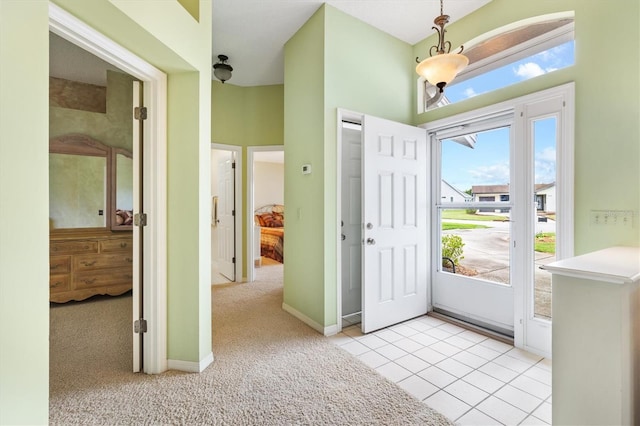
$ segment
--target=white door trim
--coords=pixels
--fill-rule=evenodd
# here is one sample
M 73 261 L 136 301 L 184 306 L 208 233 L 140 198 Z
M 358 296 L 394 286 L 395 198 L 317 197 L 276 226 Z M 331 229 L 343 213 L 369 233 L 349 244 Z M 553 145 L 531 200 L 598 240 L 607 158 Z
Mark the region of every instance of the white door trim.
M 252 283 L 255 279 L 255 258 L 253 248 L 255 235 L 254 230 L 254 212 L 256 207 L 254 201 L 254 158 L 256 152 L 267 152 L 280 151 L 284 152 L 284 145 L 269 145 L 267 146 L 251 146 L 247 147 L 247 197 L 247 237 L 246 241 L 247 253 L 247 281 Z
M 230 151 L 234 153 L 236 167 L 235 170 L 235 208 L 236 214 L 234 219 L 235 235 L 235 243 L 236 247 L 235 254 L 236 259 L 235 270 L 235 282 L 242 282 L 247 279 L 243 275 L 243 251 L 240 243 L 243 241 L 242 222 L 242 215 L 238 213 L 243 212 L 242 181 L 243 172 L 242 163 L 242 146 L 229 145 L 217 143 L 211 143 L 211 149 Z M 215 166 L 212 163 L 212 168 Z
M 144 295 L 143 306 L 149 330 L 144 336 L 144 354 L 143 371 L 152 375 L 167 370 L 167 324 L 166 319 L 167 289 L 166 252 L 167 254 L 166 205 L 167 194 L 166 179 L 167 77 L 164 73 L 54 4 L 49 2 L 49 27 L 51 31 L 144 82 L 144 103 L 148 108 L 148 118 L 145 122 L 145 168 L 143 177 L 145 210 L 151 219 L 144 235 L 144 256 L 142 260 L 144 273 L 143 289 Z

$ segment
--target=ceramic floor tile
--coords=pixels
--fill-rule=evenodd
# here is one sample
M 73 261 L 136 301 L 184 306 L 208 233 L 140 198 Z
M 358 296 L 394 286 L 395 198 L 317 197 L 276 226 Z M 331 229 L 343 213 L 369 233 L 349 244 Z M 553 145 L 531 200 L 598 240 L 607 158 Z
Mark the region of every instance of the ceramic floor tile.
M 542 360 L 537 364 L 536 365 L 537 367 L 550 371 L 552 371 L 552 361 L 549 359 L 546 358 Z
M 364 336 L 364 335 L 361 330 L 360 326 L 355 325 L 346 328 L 342 331 L 344 334 L 353 337 L 357 337 Z
M 441 325 L 445 324 L 445 322 L 436 318 L 428 316 L 424 316 L 419 319 L 418 320 L 432 327 L 437 327 Z
M 502 381 L 506 383 L 512 380 L 519 375 L 518 373 L 505 367 L 504 367 L 493 362 L 489 362 L 478 369 L 480 371 L 492 377 Z
M 463 380 L 489 393 L 493 393 L 505 385 L 505 383 L 480 371 L 476 370 L 463 377 L 462 381 Z
M 508 384 L 494 393 L 495 396 L 528 413 L 532 413 L 543 401 L 536 397 Z
M 387 345 L 389 342 L 386 341 L 375 335 L 370 334 L 365 336 L 356 338 L 357 341 L 372 349 L 376 349 L 383 346 Z
M 487 337 L 478 333 L 468 330 L 466 330 L 456 335 L 457 336 L 465 339 L 470 341 L 474 343 L 478 343 L 483 341 L 487 339 Z
M 427 405 L 453 421 L 460 417 L 470 410 L 470 406 L 444 391 L 440 391 L 422 401 Z
M 349 342 L 353 341 L 353 337 L 343 334 L 345 333 L 340 333 L 335 335 L 327 337 L 328 340 L 334 344 L 339 346 Z
M 526 351 L 518 348 L 514 348 L 504 354 L 514 358 L 515 358 L 532 365 L 537 363 L 543 359 L 543 357 Z
M 454 335 L 444 340 L 447 343 L 457 347 L 461 349 L 467 349 L 470 347 L 475 345 L 475 343 L 463 338 L 458 335 Z
M 443 388 L 457 380 L 456 377 L 438 368 L 439 367 L 432 366 L 418 373 L 419 376 L 423 378 L 437 386 Z
M 403 338 L 393 343 L 393 345 L 394 345 L 404 350 L 409 353 L 411 353 L 423 348 L 425 346 L 409 338 Z
M 542 368 L 541 368 L 536 365 L 523 373 L 526 376 L 532 378 L 549 386 L 552 385 L 551 381 L 552 377 L 551 372 Z
M 520 426 L 545 426 L 549 425 L 549 424 L 531 415 L 524 420 L 524 421 L 520 423 Z
M 483 341 L 479 343 L 481 345 L 494 350 L 501 353 L 504 353 L 514 348 L 513 347 L 513 346 L 490 338 L 488 339 Z
M 394 360 L 403 356 L 407 355 L 407 352 L 397 347 L 392 344 L 388 344 L 376 349 L 376 353 L 377 352 L 382 355 L 391 360 Z
M 432 328 L 428 330 L 427 329 L 424 333 L 435 338 L 439 340 L 443 340 L 447 338 L 452 336 L 452 334 L 445 331 L 438 327 L 436 328 Z
M 517 425 L 527 417 L 527 413 L 499 399 L 494 396 L 490 396 L 478 405 L 476 408 L 482 412 L 506 425 Z
M 447 357 L 441 353 L 427 347 L 425 347 L 413 353 L 416 356 L 431 364 L 435 364 L 446 359 Z
M 403 338 L 403 336 L 389 329 L 383 329 L 372 334 L 390 343 L 394 342 Z
M 385 357 L 374 351 L 369 351 L 358 356 L 359 359 L 367 365 L 372 368 L 376 368 L 391 361 Z
M 408 337 L 418 333 L 418 330 L 415 329 L 403 324 L 399 325 L 397 325 L 389 328 L 391 330 L 403 336 Z
M 486 392 L 464 381 L 459 380 L 444 388 L 444 390 L 449 393 L 471 406 L 475 406 L 490 395 Z
M 457 426 L 500 426 L 503 424 L 479 411 L 477 409 L 473 409 L 455 421 Z
M 466 351 L 462 351 L 451 357 L 460 362 L 473 368 L 478 368 L 488 362 L 487 360 L 478 356 L 473 354 Z
M 450 358 L 448 358 L 437 364 L 437 367 L 459 378 L 464 376 L 470 373 L 473 369 L 457 361 Z
M 411 354 L 402 357 L 395 360 L 395 362 L 413 373 L 417 373 L 429 367 L 431 365 L 423 360 Z
M 414 320 L 407 323 L 405 324 L 408 326 L 420 332 L 422 332 L 432 327 L 419 320 Z
M 460 352 L 462 350 L 461 349 L 457 347 L 443 341 L 439 341 L 429 346 L 430 348 L 435 350 L 445 355 L 450 357 Z
M 551 387 L 528 377 L 522 375 L 517 377 L 509 383 L 517 388 L 533 395 L 539 398 L 544 400 L 550 396 L 552 392 Z
M 545 402 L 538 408 L 532 413 L 535 417 L 547 423 L 551 424 L 552 420 L 552 408 L 551 404 Z
M 374 369 L 383 376 L 392 381 L 396 383 L 412 375 L 409 371 L 398 365 L 392 362 L 388 363 Z
M 435 343 L 439 341 L 439 340 L 433 337 L 423 333 L 419 333 L 410 337 L 410 339 L 411 339 L 423 345 L 424 346 L 428 346 Z
M 438 327 L 438 328 L 447 332 L 453 335 L 456 334 L 466 331 L 464 328 L 452 324 L 446 323 L 442 325 Z
M 435 393 L 439 390 L 437 387 L 425 380 L 417 376 L 413 375 L 397 383 L 400 387 L 404 389 L 409 393 L 421 401 Z
M 476 344 L 476 345 L 469 348 L 465 351 L 481 357 L 488 360 L 492 360 L 500 356 L 502 354 L 499 352 L 484 346 L 480 344 Z
M 354 341 L 345 344 L 341 346 L 339 346 L 343 349 L 356 356 L 364 353 L 370 351 L 370 350 L 371 349 L 364 345 L 359 342 L 354 340 Z
M 520 374 L 524 372 L 528 369 L 531 368 L 531 364 L 526 363 L 517 359 L 510 357 L 506 355 L 503 355 L 493 360 L 493 362 L 497 364 L 512 370 Z

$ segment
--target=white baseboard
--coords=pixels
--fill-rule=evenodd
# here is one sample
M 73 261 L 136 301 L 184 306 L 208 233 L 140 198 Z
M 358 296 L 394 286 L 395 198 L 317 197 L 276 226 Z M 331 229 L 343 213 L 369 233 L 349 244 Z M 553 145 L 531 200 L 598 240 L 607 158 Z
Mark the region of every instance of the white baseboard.
M 283 302 L 282 307 L 283 310 L 289 313 L 320 333 L 326 336 L 337 334 L 338 330 L 338 325 L 333 325 L 326 327 L 322 326 L 304 314 L 295 309 Z
M 204 359 L 199 362 L 194 362 L 178 360 L 168 360 L 168 369 L 195 373 L 199 373 L 203 371 L 214 361 L 214 357 L 211 351 Z

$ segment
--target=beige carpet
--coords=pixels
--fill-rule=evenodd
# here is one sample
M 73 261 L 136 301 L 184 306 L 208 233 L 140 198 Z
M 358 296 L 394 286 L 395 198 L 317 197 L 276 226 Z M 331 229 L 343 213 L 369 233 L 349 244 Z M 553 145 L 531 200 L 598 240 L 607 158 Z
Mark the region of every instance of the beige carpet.
M 375 424 L 394 425 L 449 425 L 448 421 L 287 313 L 282 310 L 282 266 L 271 266 L 258 269 L 259 281 L 249 284 L 232 284 L 215 287 L 212 293 L 214 310 L 213 327 L 214 363 L 201 374 L 170 372 L 153 376 L 131 373 L 131 347 L 129 329 L 132 300 L 128 297 L 106 298 L 95 301 L 51 307 L 50 424 L 83 424 L 288 425 L 292 424 L 327 425 Z

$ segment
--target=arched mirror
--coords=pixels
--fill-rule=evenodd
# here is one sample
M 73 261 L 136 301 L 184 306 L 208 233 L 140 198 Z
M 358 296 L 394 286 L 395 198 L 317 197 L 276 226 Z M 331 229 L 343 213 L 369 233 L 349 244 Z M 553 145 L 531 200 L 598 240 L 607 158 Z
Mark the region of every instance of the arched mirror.
M 85 135 L 71 134 L 50 139 L 49 170 L 49 202 L 50 230 L 89 228 L 110 228 L 111 222 L 109 211 L 111 203 L 111 148 L 92 138 Z
M 112 209 L 111 226 L 112 230 L 128 230 L 132 229 L 133 221 L 133 160 L 131 152 L 120 148 L 115 148 L 112 150 L 113 156 L 112 162 L 114 182 L 112 186 L 112 199 L 114 203 Z

